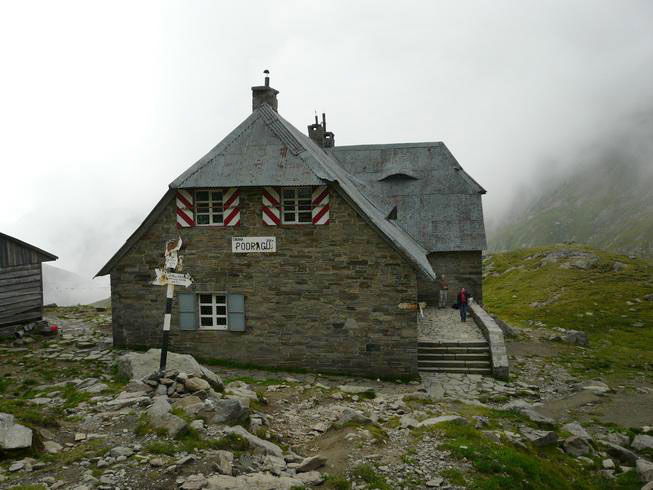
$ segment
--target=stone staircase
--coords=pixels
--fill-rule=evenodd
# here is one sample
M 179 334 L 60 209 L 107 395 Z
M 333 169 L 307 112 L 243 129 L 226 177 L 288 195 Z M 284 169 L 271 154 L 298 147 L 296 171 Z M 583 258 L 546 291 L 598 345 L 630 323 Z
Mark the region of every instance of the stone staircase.
M 418 341 L 418 370 L 424 372 L 434 372 L 491 375 L 492 371 L 490 350 L 489 345 L 486 341 L 442 341 L 438 342 L 426 341 Z

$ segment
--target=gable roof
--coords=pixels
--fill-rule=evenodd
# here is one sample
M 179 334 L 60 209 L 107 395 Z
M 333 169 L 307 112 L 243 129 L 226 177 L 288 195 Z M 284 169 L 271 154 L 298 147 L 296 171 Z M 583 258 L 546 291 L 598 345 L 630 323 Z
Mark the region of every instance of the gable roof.
M 0 232 L 0 267 L 5 267 L 10 264 L 14 265 L 18 265 L 44 262 L 57 260 L 58 257 L 50 253 L 9 235 Z M 14 247 L 10 247 L 10 242 L 13 243 Z M 15 263 L 18 259 L 22 264 Z M 27 252 L 27 256 L 24 252 L 23 251 Z
M 466 173 L 443 142 L 426 142 L 424 143 L 343 146 L 327 149 L 328 153 L 336 159 L 341 166 L 378 194 L 397 207 L 397 224 L 430 252 L 483 250 L 487 249 L 482 208 L 482 196 L 486 191 L 470 176 Z
M 331 182 L 336 184 L 343 195 L 376 230 L 418 270 L 433 281 L 436 276 L 427 258 L 427 251 L 399 226 L 387 219 L 394 207 L 392 203 L 361 180 L 357 179 L 343 168 L 335 159 L 283 118 L 267 104 L 262 104 L 214 148 L 170 184 L 169 189 L 207 187 L 289 185 L 321 185 Z M 97 275 L 107 275 L 117 262 L 145 232 L 165 207 L 166 194 L 136 231 L 102 269 Z

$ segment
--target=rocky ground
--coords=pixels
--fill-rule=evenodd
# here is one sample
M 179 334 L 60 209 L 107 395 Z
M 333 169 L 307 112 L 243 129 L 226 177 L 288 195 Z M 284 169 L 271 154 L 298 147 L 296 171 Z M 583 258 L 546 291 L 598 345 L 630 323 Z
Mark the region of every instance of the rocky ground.
M 33 333 L 0 344 L 0 488 L 125 489 L 281 489 L 322 487 L 339 489 L 506 488 L 653 488 L 653 434 L 653 390 L 642 380 L 586 379 L 555 360 L 572 352 L 582 356 L 583 346 L 564 344 L 535 329 L 524 329 L 508 344 L 512 365 L 510 383 L 473 375 L 427 375 L 410 383 L 210 366 L 204 368 L 188 356 L 170 355 L 165 377 L 152 376 L 158 365 L 158 353 L 125 353 L 111 348 L 109 313 L 88 308 L 60 308 L 49 312 L 50 321 L 63 327 L 58 336 L 46 337 Z M 630 406 L 640 408 L 627 415 Z

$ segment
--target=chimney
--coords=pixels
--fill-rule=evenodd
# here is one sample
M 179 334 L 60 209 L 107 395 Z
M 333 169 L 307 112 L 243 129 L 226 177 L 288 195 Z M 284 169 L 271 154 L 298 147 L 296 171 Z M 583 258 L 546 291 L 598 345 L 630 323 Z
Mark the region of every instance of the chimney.
M 319 123 L 317 115 L 315 115 L 315 123 L 308 126 L 308 134 L 311 140 L 312 140 L 319 146 L 323 148 L 330 148 L 335 146 L 335 138 L 333 132 L 327 132 L 326 119 L 325 113 L 322 113 L 322 124 Z
M 277 95 L 279 92 L 270 86 L 269 70 L 264 70 L 265 75 L 265 84 L 262 86 L 256 86 L 252 87 L 252 110 L 254 110 L 263 104 L 266 103 L 276 112 L 278 107 Z

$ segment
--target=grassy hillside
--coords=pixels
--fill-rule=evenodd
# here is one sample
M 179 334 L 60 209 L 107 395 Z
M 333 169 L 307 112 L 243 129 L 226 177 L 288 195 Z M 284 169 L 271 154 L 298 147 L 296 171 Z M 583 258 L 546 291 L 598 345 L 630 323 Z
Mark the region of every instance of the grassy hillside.
M 514 214 L 502 225 L 489 232 L 489 250 L 511 250 L 519 248 L 573 241 L 592 245 L 603 249 L 653 258 L 653 170 L 638 163 L 617 163 L 609 159 L 602 163 L 581 167 L 569 176 L 542 183 L 529 199 L 516 203 Z
M 491 254 L 484 261 L 484 298 L 487 309 L 516 325 L 553 329 L 559 327 L 584 331 L 589 335 L 590 349 L 570 352 L 569 364 L 573 368 L 586 374 L 641 375 L 653 379 L 653 301 L 645 299 L 653 294 L 653 261 L 634 259 L 584 246 L 555 245 Z

